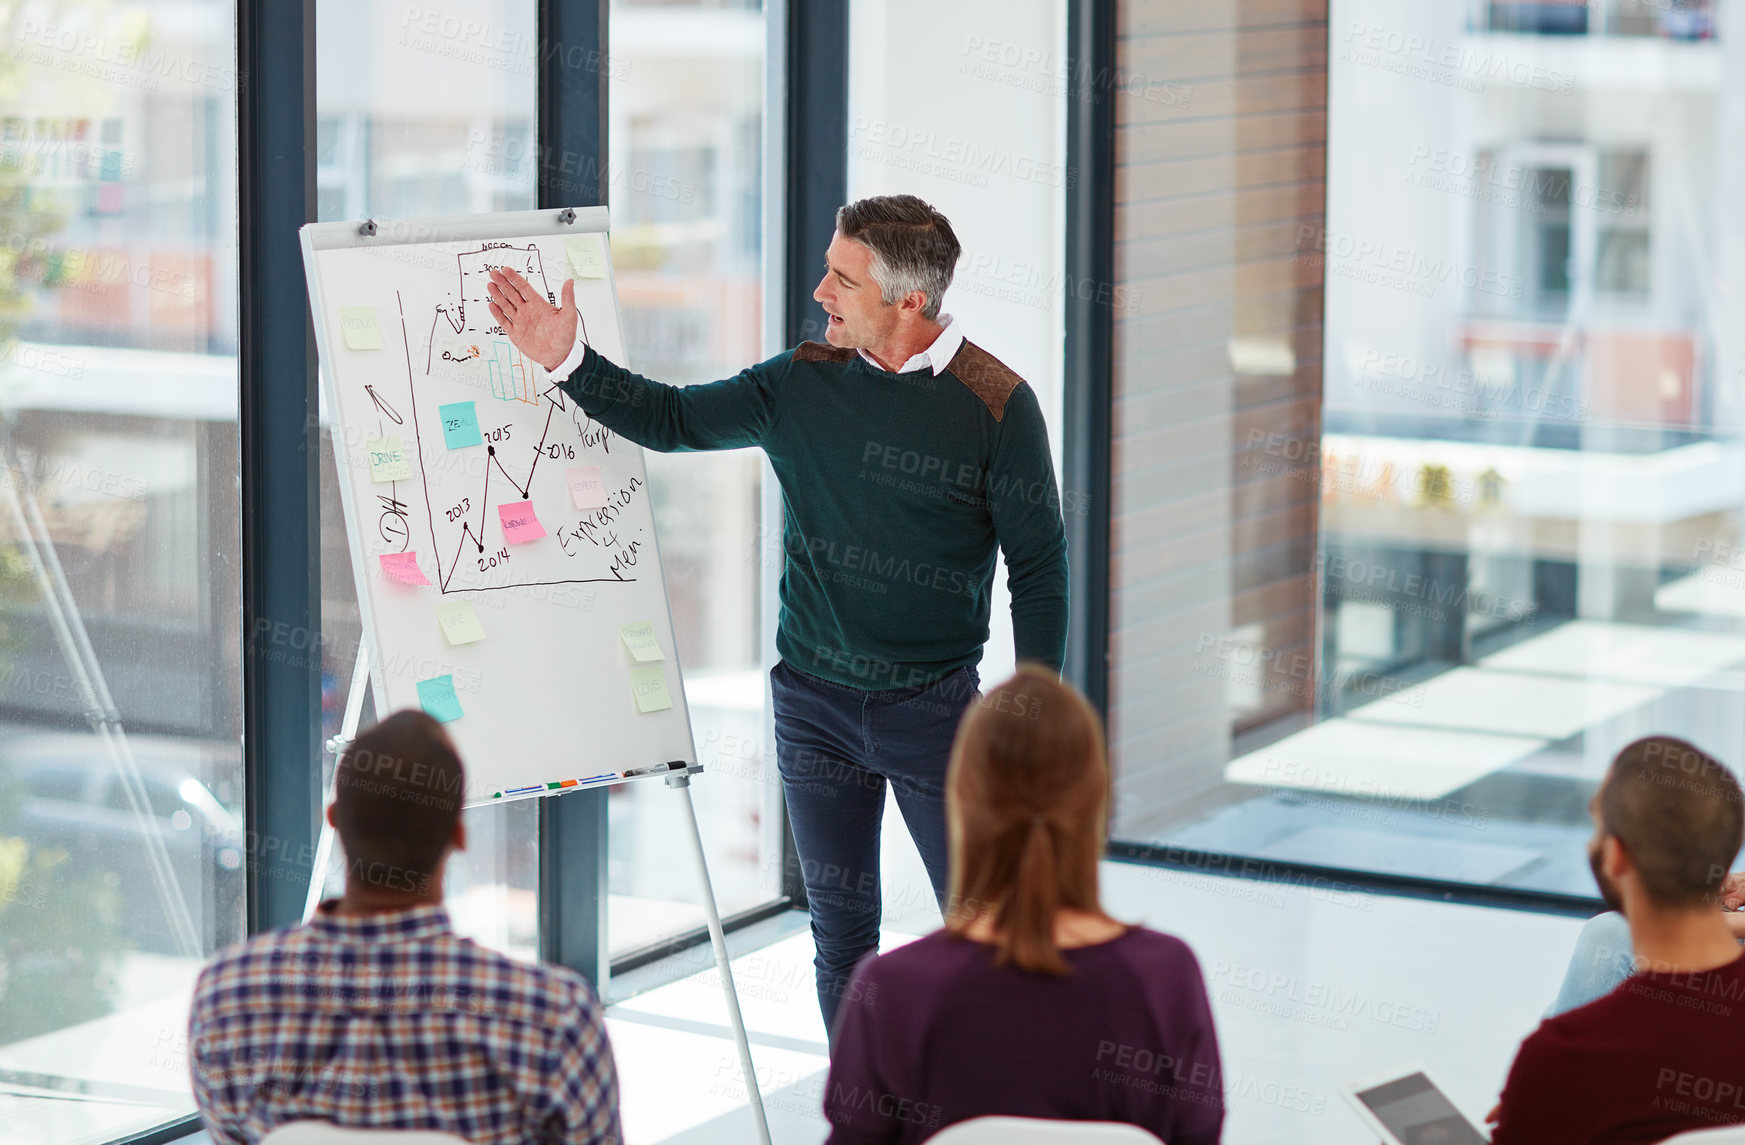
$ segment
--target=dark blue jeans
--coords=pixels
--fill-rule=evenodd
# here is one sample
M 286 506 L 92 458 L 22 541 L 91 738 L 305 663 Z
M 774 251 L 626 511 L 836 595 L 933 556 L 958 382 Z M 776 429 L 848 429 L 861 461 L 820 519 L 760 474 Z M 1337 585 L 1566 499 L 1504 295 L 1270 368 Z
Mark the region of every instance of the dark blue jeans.
M 964 709 L 978 696 L 979 676 L 973 668 L 960 669 L 926 687 L 869 691 L 827 681 L 795 669 L 783 661 L 771 673 L 777 758 L 810 910 L 818 995 L 826 1028 L 833 1038 L 836 1013 L 858 960 L 877 948 L 881 918 L 880 837 L 886 786 L 890 787 L 922 859 L 942 911 L 946 895 L 949 864 L 944 808 L 944 780 L 953 740 Z

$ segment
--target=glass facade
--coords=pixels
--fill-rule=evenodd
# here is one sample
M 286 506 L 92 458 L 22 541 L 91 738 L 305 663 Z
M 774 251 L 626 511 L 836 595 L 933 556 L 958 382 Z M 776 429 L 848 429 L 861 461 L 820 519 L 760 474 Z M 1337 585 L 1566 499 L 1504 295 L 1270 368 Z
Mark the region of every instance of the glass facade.
M 761 3 L 719 2 L 642 3 L 614 0 L 610 9 L 608 201 L 613 215 L 612 250 L 629 368 L 666 383 L 684 385 L 728 377 L 769 355 L 763 340 L 764 190 L 766 25 Z M 768 732 L 764 648 L 763 586 L 780 574 L 779 519 L 766 533 L 762 513 L 765 462 L 757 450 L 646 456 L 668 594 L 698 755 L 707 772 L 692 787 L 722 914 L 753 908 L 781 894 L 780 787 Z M 673 793 L 659 785 L 631 784 L 611 789 L 609 942 L 614 955 L 642 948 L 704 923 L 695 876 L 668 858 L 680 814 Z
M 609 160 L 603 183 L 613 217 L 612 250 L 629 366 L 673 385 L 715 380 L 762 358 L 764 21 L 758 4 L 621 4 L 611 7 L 611 56 L 596 63 L 607 83 Z M 360 36 L 354 7 L 322 0 L 317 21 L 317 185 L 321 219 L 397 217 L 529 209 L 537 199 L 537 35 L 534 6 L 508 0 L 476 0 L 435 10 L 376 11 Z M 764 774 L 765 713 L 759 602 L 762 585 L 780 569 L 760 559 L 762 458 L 753 450 L 646 459 L 695 739 L 709 776 L 693 786 L 720 908 L 727 914 L 770 900 L 779 893 L 779 785 Z M 609 947 L 616 956 L 703 924 L 694 875 L 664 858 L 681 810 L 664 785 L 636 784 L 609 789 Z M 470 846 L 450 870 L 449 895 L 457 927 L 495 946 L 530 958 L 536 948 L 537 806 L 523 801 L 468 812 Z M 339 730 L 361 630 L 331 451 L 322 450 L 324 713 L 328 735 Z
M 465 0 L 434 9 L 365 6 L 320 0 L 317 6 L 316 104 L 317 136 L 316 172 L 319 220 L 410 217 L 532 209 L 536 204 L 535 140 L 537 95 L 535 6 L 518 0 Z M 531 959 L 537 951 L 537 805 L 524 801 L 467 810 L 468 848 L 450 861 L 446 900 L 457 930 L 505 952 Z M 323 430 L 320 455 L 323 734 L 339 733 L 362 631 L 323 394 Z M 339 857 L 329 867 L 328 894 L 339 893 Z M 376 717 L 366 704 L 363 727 Z
M 0 512 L 0 1125 L 13 1140 L 53 1142 L 115 1139 L 192 1111 L 183 1044 L 188 990 L 206 955 L 243 936 L 245 851 L 241 753 L 241 634 L 238 399 L 236 54 L 233 8 L 203 0 L 154 0 L 131 4 L 68 0 L 0 8 Z
M 1231 393 L 1269 375 L 1285 388 L 1324 373 L 1323 403 L 1222 416 L 1236 528 L 1221 581 L 1240 602 L 1255 551 L 1277 554 L 1279 584 L 1258 615 L 1213 607 L 1176 631 L 1175 663 L 1225 718 L 1172 765 L 1133 765 L 1123 837 L 1262 860 L 1575 896 L 1595 893 L 1584 859 L 1588 797 L 1618 748 L 1645 733 L 1681 735 L 1736 767 L 1745 759 L 1745 729 L 1738 717 L 1745 653 L 1739 553 L 1745 475 L 1734 271 L 1745 248 L 1728 206 L 1738 185 L 1725 141 L 1740 133 L 1728 46 L 1709 3 L 1445 3 L 1403 6 L 1372 0 L 1335 0 L 1326 41 L 1325 217 L 1278 215 L 1284 230 L 1251 229 L 1249 251 L 1266 251 L 1275 280 L 1325 299 L 1298 311 L 1297 340 L 1230 341 Z M 1242 508 L 1267 498 L 1277 509 L 1258 551 L 1241 535 Z M 1172 766 L 1195 782 L 1166 787 Z

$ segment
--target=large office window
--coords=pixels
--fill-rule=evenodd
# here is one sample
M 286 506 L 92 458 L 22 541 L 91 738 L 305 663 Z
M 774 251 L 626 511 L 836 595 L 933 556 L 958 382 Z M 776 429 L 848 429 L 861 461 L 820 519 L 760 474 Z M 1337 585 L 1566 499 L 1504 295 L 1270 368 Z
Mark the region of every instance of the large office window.
M 764 156 L 765 141 L 765 15 L 758 0 L 612 1 L 609 14 L 608 204 L 613 217 L 612 247 L 629 367 L 663 382 L 684 385 L 728 377 L 763 357 Z M 707 772 L 692 786 L 722 912 L 746 910 L 781 895 L 780 789 L 766 727 L 763 635 L 775 618 L 761 615 L 762 585 L 780 573 L 779 531 L 766 532 L 761 513 L 764 460 L 757 450 L 646 456 L 667 587 L 699 760 Z M 696 877 L 671 849 L 681 812 L 670 790 L 638 783 L 613 789 L 610 798 L 609 944 L 615 956 L 703 925 Z
M 1587 798 L 1618 747 L 1645 733 L 1682 735 L 1736 767 L 1745 759 L 1745 729 L 1738 717 L 1745 662 L 1745 558 L 1739 557 L 1745 476 L 1736 336 L 1742 302 L 1727 285 L 1745 254 L 1727 145 L 1741 127 L 1710 4 L 1392 4 L 1377 0 L 1336 0 L 1324 43 L 1300 42 L 1269 66 L 1295 60 L 1307 75 L 1327 53 L 1325 220 L 1274 206 L 1249 229 L 1249 249 L 1267 249 L 1272 293 L 1299 291 L 1295 343 L 1231 339 L 1230 359 L 1273 388 L 1266 417 L 1229 419 L 1232 603 L 1178 626 L 1167 662 L 1204 695 L 1229 728 L 1227 745 L 1208 735 L 1198 759 L 1161 744 L 1125 775 L 1123 836 L 1269 860 L 1529 892 L 1592 896 L 1584 855 Z M 1241 116 L 1254 139 L 1315 117 L 1282 108 Z M 1287 396 L 1324 363 L 1324 409 Z M 1242 509 L 1271 498 L 1277 510 L 1244 539 Z M 1267 572 L 1259 610 L 1238 608 L 1243 580 Z M 1277 166 L 1249 198 L 1290 192 Z M 1311 300 L 1324 282 L 1324 330 Z
M 191 1112 L 184 1041 L 189 988 L 205 956 L 242 936 L 245 846 L 240 738 L 241 624 L 238 497 L 236 77 L 233 8 L 200 0 L 68 0 L 0 8 L 0 382 L 0 1124 L 11 1138 L 48 1145 L 120 1137 Z
M 602 187 L 613 218 L 612 249 L 629 365 L 663 382 L 686 384 L 727 376 L 762 356 L 764 18 L 759 4 L 617 4 L 610 7 L 610 55 L 585 65 L 604 72 L 610 156 Z M 541 160 L 536 144 L 537 31 L 532 3 L 478 0 L 432 11 L 369 9 L 323 0 L 318 7 L 317 184 L 321 219 L 480 213 L 534 207 Z M 779 894 L 779 789 L 766 763 L 759 596 L 776 550 L 759 547 L 762 460 L 754 450 L 717 455 L 647 456 L 668 589 L 698 750 L 709 773 L 693 787 L 722 910 L 731 914 Z M 681 807 L 665 786 L 644 784 L 611 789 L 609 800 L 608 942 L 614 955 L 641 949 L 702 924 L 695 875 L 669 847 Z M 457 928 L 506 950 L 531 957 L 536 947 L 537 807 L 523 801 L 468 811 L 470 847 L 450 870 L 449 897 Z M 339 729 L 361 630 L 331 453 L 322 451 L 324 711 L 329 734 Z
M 530 209 L 535 205 L 537 166 L 535 143 L 537 58 L 534 5 L 523 0 L 456 0 L 438 9 L 319 1 L 317 5 L 316 175 L 319 219 L 426 216 Z M 512 954 L 532 958 L 537 948 L 537 806 L 528 800 L 466 811 L 469 846 L 451 861 L 445 890 L 456 930 Z M 324 733 L 339 732 L 361 634 L 350 546 L 347 542 L 332 449 L 324 428 L 320 454 L 322 606 L 322 697 Z M 337 893 L 336 863 L 329 871 L 329 893 Z M 366 706 L 363 725 L 376 715 Z

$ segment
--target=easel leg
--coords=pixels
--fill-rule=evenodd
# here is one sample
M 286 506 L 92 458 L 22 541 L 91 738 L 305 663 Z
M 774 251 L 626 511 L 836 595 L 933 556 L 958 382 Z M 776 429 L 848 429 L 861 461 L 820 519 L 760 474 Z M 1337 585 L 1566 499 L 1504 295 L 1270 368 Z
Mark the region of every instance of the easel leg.
M 748 1099 L 762 1145 L 771 1145 L 769 1126 L 751 1055 L 749 1041 L 738 1001 L 722 926 L 708 870 L 704 848 L 690 790 L 688 774 L 668 777 L 667 784 L 680 790 L 689 830 L 689 835 L 702 889 L 702 901 L 711 942 L 723 985 L 730 1021 L 735 1038 Z
M 334 832 L 326 817 L 326 810 L 334 798 L 334 780 L 337 774 L 337 756 L 355 736 L 361 716 L 363 698 L 369 683 L 367 642 L 360 638 L 341 731 L 324 746 L 336 757 L 334 774 L 325 785 L 320 811 L 321 821 L 303 919 L 306 923 L 313 917 L 319 905 L 334 842 Z

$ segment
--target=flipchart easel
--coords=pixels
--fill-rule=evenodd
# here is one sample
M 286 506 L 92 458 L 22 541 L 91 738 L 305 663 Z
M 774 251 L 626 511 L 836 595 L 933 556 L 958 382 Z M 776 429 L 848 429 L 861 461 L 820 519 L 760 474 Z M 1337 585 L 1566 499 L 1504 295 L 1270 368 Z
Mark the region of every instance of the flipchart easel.
M 355 223 L 312 224 L 302 229 L 305 265 L 323 375 L 335 414 L 331 437 L 340 474 L 352 555 L 363 586 L 365 552 L 357 542 L 351 492 L 346 477 L 347 453 L 338 412 L 340 405 L 327 320 L 329 310 L 316 257 L 318 246 L 353 245 L 392 235 L 416 235 L 421 242 L 446 243 L 552 236 L 578 232 L 605 235 L 606 215 L 604 207 L 504 213 L 496 216 L 457 216 L 448 218 Z M 734 983 L 723 930 L 690 787 L 691 777 L 704 771 L 699 763 L 682 760 L 594 779 L 547 785 L 551 790 L 523 789 L 517 797 L 560 797 L 571 792 L 659 778 L 679 794 L 689 848 L 697 871 L 708 934 L 718 968 L 748 1100 L 762 1145 L 770 1145 L 769 1128 Z M 381 664 L 373 664 L 367 585 L 358 600 L 365 622 L 356 657 L 340 731 L 324 745 L 335 757 L 357 735 L 366 690 L 385 708 L 379 686 Z M 314 915 L 324 888 L 334 849 L 334 832 L 323 816 L 305 908 L 305 919 Z M 324 782 L 323 808 L 332 802 L 333 782 L 330 774 Z M 495 799 L 469 804 L 479 806 L 507 800 Z M 688 756 L 695 761 L 694 745 Z

